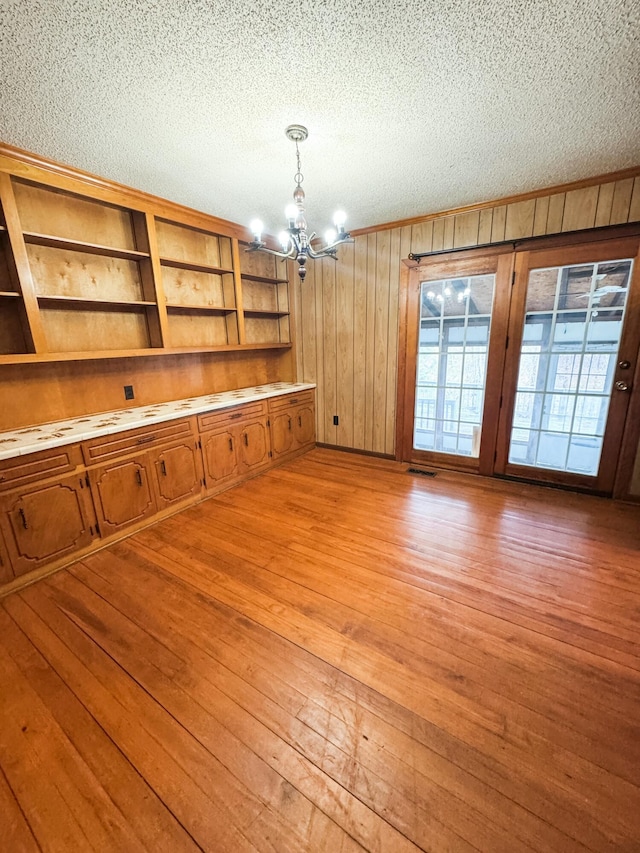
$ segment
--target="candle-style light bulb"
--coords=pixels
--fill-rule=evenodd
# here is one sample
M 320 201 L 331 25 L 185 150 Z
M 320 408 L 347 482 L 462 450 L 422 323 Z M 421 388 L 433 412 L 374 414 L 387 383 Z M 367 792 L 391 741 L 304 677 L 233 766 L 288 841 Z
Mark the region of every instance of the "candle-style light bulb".
M 278 236 L 278 239 L 281 245 L 284 252 L 288 251 L 290 244 L 290 235 L 285 231 L 281 231 Z
M 340 233 L 344 231 L 344 226 L 347 218 L 345 212 L 341 210 L 339 210 L 334 213 L 333 221 L 335 225 Z
M 324 237 L 326 245 L 330 245 L 334 243 L 337 238 L 337 234 L 335 230 L 330 228 L 325 232 Z
M 258 219 L 254 219 L 250 224 L 250 229 L 254 237 L 256 242 L 261 242 L 261 238 L 262 232 L 264 227 L 262 221 Z

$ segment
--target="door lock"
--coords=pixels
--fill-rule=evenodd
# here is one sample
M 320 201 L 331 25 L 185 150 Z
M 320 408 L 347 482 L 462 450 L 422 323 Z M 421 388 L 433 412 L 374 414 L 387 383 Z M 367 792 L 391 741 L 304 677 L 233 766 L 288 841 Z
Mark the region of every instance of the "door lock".
M 623 360 L 618 363 L 618 367 L 623 370 L 625 370 L 629 369 L 631 365 L 630 361 L 627 360 Z
M 620 380 L 615 382 L 615 388 L 620 391 L 625 391 L 623 392 L 629 391 L 630 387 L 628 383 Z

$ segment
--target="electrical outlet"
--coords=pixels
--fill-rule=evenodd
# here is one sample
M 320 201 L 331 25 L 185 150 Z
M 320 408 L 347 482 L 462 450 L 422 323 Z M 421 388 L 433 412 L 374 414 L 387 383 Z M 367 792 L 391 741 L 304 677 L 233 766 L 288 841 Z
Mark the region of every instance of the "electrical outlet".
M 134 393 L 133 386 L 131 385 L 125 385 L 124 388 L 124 394 L 125 400 L 130 400 L 134 399 Z
M 338 415 L 334 415 L 333 418 L 333 425 L 338 426 L 339 424 L 339 417 Z

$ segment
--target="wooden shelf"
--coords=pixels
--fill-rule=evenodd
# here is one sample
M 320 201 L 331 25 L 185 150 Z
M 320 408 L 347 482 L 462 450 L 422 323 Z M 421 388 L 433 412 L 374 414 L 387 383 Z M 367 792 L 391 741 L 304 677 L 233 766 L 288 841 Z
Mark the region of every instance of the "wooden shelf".
M 267 277 L 244 273 L 242 273 L 240 277 L 244 280 L 248 280 L 270 284 L 287 284 L 289 279 L 275 278 Z
M 156 307 L 156 303 L 150 301 L 116 300 L 100 299 L 60 295 L 43 295 L 37 297 L 39 303 L 55 303 L 67 305 L 71 307 L 75 305 L 82 307 L 89 307 L 93 306 L 98 307 L 128 308 L 151 307 Z
M 233 344 L 211 347 L 191 347 L 149 348 L 134 350 L 118 350 L 45 353 L 41 354 L 31 353 L 22 353 L 6 355 L 0 355 L 0 365 L 24 363 L 45 363 L 71 361 L 80 361 L 144 357 L 201 353 L 234 352 L 249 352 L 257 350 L 265 350 L 288 349 L 292 348 L 292 343 L 270 342 L 240 345 Z
M 229 274 L 233 274 L 233 270 L 227 268 L 223 268 L 185 261 L 161 256 L 160 261 L 161 265 L 181 269 L 182 269 L 220 275 Z
M 250 317 L 280 318 L 281 317 L 289 316 L 290 312 L 288 311 L 277 311 L 253 309 L 244 309 L 244 315 Z
M 13 291 L 0 291 L 0 297 L 18 297 L 21 295 L 17 292 Z
M 208 306 L 189 304 L 167 303 L 166 306 L 168 311 L 178 311 L 198 313 L 207 313 L 219 315 L 224 315 L 236 313 L 237 309 L 234 307 L 224 307 Z
M 25 243 L 46 246 L 53 248 L 64 249 L 98 255 L 110 256 L 128 260 L 139 261 L 150 257 L 148 253 L 132 250 L 101 245 L 30 232 L 23 232 Z

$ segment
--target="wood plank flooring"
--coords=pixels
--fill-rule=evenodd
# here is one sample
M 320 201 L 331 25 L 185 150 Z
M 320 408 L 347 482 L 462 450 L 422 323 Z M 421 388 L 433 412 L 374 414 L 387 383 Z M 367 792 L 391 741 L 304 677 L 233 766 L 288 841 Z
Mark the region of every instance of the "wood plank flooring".
M 0 847 L 4 851 L 242 851 L 350 853 L 562 851 L 640 851 L 640 508 L 546 489 L 443 473 L 432 479 L 409 475 L 398 463 L 318 449 L 286 465 L 174 516 L 0 602 Z

